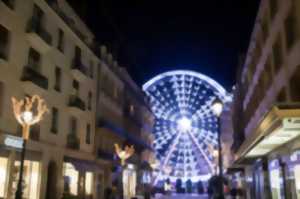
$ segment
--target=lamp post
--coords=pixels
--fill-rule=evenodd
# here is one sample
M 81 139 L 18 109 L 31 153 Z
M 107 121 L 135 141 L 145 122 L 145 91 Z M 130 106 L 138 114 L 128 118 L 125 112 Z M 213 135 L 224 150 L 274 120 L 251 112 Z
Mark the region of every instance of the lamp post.
M 220 188 L 220 198 L 224 198 L 223 181 L 223 161 L 222 152 L 221 135 L 221 126 L 220 117 L 223 110 L 223 103 L 220 99 L 216 98 L 214 102 L 213 101 L 212 110 L 213 112 L 217 118 L 218 130 L 218 164 L 219 168 Z
M 15 118 L 22 127 L 22 136 L 23 140 L 22 147 L 20 165 L 19 178 L 17 186 L 16 194 L 15 195 L 15 199 L 22 199 L 23 190 L 22 189 L 23 173 L 24 165 L 24 161 L 26 149 L 26 144 L 29 137 L 30 131 L 30 126 L 31 126 L 37 123 L 41 120 L 42 120 L 44 113 L 48 112 L 47 106 L 46 105 L 43 99 L 37 95 L 35 95 L 31 97 L 26 97 L 26 98 L 18 101 L 16 98 L 12 97 L 12 104 Z M 33 107 L 36 106 L 35 108 Z

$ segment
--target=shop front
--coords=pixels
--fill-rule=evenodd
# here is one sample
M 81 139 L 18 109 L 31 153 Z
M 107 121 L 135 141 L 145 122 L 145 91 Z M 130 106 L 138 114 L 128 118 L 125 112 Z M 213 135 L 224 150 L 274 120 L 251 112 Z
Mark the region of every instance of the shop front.
M 14 198 L 17 186 L 18 179 L 20 170 L 20 151 L 22 144 L 22 140 L 18 137 L 6 134 L 2 134 L 0 140 L 0 187 L 0 198 Z M 25 156 L 23 176 L 24 182 L 23 198 L 28 199 L 37 199 L 40 197 L 41 181 L 41 153 L 33 151 L 28 149 Z
M 99 186 L 99 183 L 103 183 L 103 180 L 98 176 L 102 176 L 102 168 L 94 162 L 85 160 L 75 159 L 76 158 L 64 157 L 63 169 L 64 193 L 64 197 L 69 197 L 69 196 L 82 199 L 87 199 L 98 198 L 103 197 L 99 194 L 103 193 L 103 186 Z
M 248 136 L 247 140 L 243 143 L 236 155 L 235 161 L 234 165 L 243 165 L 244 161 L 250 163 L 244 167 L 247 168 L 251 171 L 246 175 L 246 179 L 251 177 L 251 183 L 250 198 L 265 199 L 263 198 L 280 199 L 300 199 L 300 161 L 298 148 L 300 148 L 300 109 L 291 109 L 285 106 L 280 107 L 275 107 L 261 120 L 260 124 L 256 127 L 254 132 Z M 248 176 L 250 172 L 253 176 Z

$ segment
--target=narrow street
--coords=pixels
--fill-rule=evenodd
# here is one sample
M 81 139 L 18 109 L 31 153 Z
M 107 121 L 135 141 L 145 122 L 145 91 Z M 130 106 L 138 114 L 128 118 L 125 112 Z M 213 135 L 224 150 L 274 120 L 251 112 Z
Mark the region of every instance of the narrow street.
M 208 198 L 206 194 L 201 195 L 195 194 L 173 194 L 169 196 L 162 195 L 156 196 L 155 199 L 206 199 Z

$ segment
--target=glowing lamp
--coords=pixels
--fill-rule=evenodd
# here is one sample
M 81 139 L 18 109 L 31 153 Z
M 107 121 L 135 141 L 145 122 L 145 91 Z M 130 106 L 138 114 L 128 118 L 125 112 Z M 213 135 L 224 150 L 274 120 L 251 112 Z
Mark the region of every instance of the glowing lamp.
M 123 151 L 118 144 L 115 144 L 115 150 L 118 156 L 121 160 L 121 165 L 123 166 L 125 165 L 125 161 L 134 154 L 134 147 L 133 145 L 129 147 L 130 146 L 125 146 L 125 148 Z
M 220 99 L 216 98 L 212 105 L 212 110 L 214 114 L 218 117 L 220 117 L 221 114 L 223 110 L 223 103 Z
M 33 116 L 33 115 L 31 111 L 24 111 L 21 115 L 22 120 L 27 124 L 30 124 L 31 120 L 32 122 Z
M 186 132 L 190 130 L 192 126 L 191 123 L 192 123 L 191 120 L 187 119 L 189 118 L 184 117 L 180 118 L 177 122 L 178 128 L 180 131 Z

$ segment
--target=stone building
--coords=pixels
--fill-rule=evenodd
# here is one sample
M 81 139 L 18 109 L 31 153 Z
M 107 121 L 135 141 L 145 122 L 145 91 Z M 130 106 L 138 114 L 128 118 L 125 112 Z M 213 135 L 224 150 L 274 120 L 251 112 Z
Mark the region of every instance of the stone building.
M 129 126 L 137 123 L 134 119 L 126 117 L 125 110 L 138 109 L 144 110 L 147 105 L 145 98 L 141 97 L 140 101 L 131 101 L 126 104 L 125 95 L 129 91 L 136 92 L 143 96 L 142 91 L 137 86 L 134 90 L 126 81 L 127 74 L 122 71 L 112 56 L 104 47 L 97 46 L 93 34 L 79 18 L 65 0 L 25 0 L 2 0 L 0 4 L 0 177 L 0 198 L 12 198 L 16 187 L 18 169 L 20 164 L 20 150 L 19 146 L 21 129 L 14 117 L 11 104 L 11 97 L 14 96 L 19 99 L 37 94 L 44 98 L 50 111 L 39 124 L 32 127 L 27 147 L 24 173 L 25 181 L 24 197 L 32 199 L 43 198 L 61 198 L 64 193 L 69 193 L 80 198 L 103 198 L 104 188 L 112 186 L 112 175 L 113 165 L 119 163 L 114 155 L 113 143 L 122 144 L 126 142 L 135 146 L 140 146 L 139 150 L 151 149 L 149 141 L 151 137 L 148 130 L 145 134 L 142 126 L 147 125 L 151 126 L 151 112 L 142 112 L 143 117 L 138 117 L 140 123 L 135 132 L 128 129 L 125 124 L 125 118 Z M 118 126 L 116 131 L 103 125 L 103 121 L 107 121 Z M 140 151 L 137 155 L 137 163 L 142 161 L 142 155 Z M 127 132 L 125 138 L 120 132 Z M 141 120 L 144 116 L 147 120 Z
M 299 146 L 300 140 L 297 138 L 300 132 L 299 119 L 299 105 L 300 97 L 299 92 L 300 59 L 299 55 L 300 49 L 300 2 L 295 0 L 262 0 L 260 4 L 247 54 L 243 63 L 237 83 L 235 95 L 235 103 L 233 112 L 234 130 L 234 140 L 233 149 L 235 152 L 235 161 L 231 168 L 239 168 L 234 178 L 242 187 L 247 198 L 299 198 L 299 167 Z

